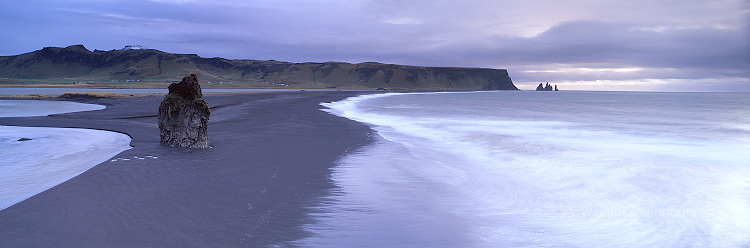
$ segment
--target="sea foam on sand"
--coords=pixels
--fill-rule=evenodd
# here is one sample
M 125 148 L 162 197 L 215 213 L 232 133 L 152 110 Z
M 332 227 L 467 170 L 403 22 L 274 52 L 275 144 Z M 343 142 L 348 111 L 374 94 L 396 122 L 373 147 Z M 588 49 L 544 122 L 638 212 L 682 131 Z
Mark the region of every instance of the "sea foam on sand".
M 115 132 L 87 129 L 67 128 L 29 127 L 0 126 L 0 210 L 4 209 L 66 181 L 105 161 L 123 151 L 129 149 L 131 138 L 127 135 Z M 2 100 L 0 104 L 0 117 L 23 116 L 42 116 L 54 113 L 49 111 L 53 107 L 56 111 L 71 112 L 102 109 L 105 106 L 67 102 L 35 101 L 14 101 Z
M 313 247 L 750 247 L 750 133 L 746 123 L 750 123 L 748 93 L 707 93 L 563 92 L 555 93 L 506 91 L 502 92 L 469 92 L 366 95 L 323 105 L 327 112 L 368 124 L 376 131 L 372 144 L 345 155 L 332 170 L 333 190 L 311 214 L 317 221 L 305 227 L 313 234 L 300 242 L 300 246 Z

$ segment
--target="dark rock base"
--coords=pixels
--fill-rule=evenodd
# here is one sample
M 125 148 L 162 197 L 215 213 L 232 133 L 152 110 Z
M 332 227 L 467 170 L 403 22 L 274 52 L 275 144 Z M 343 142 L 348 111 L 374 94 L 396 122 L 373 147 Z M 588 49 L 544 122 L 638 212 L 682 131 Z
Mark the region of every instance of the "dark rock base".
M 161 103 L 159 107 L 159 116 L 158 123 L 160 130 L 160 141 L 162 145 L 174 147 L 199 148 L 210 148 L 207 135 L 207 129 L 210 112 L 207 102 L 202 98 L 202 94 L 195 74 L 190 74 L 184 78 L 179 84 L 173 84 L 169 86 L 170 92 Z

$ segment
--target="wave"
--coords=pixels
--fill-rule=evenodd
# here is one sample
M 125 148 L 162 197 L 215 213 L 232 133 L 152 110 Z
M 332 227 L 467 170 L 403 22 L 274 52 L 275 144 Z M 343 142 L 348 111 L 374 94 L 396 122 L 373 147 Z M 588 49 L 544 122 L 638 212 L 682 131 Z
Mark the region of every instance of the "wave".
M 473 93 L 450 94 L 390 94 L 361 96 L 323 105 L 331 113 L 372 125 L 379 135 L 376 143 L 342 159 L 332 177 L 339 189 L 316 216 L 321 222 L 308 227 L 316 234 L 303 242 L 323 247 L 349 245 L 366 239 L 372 246 L 491 247 L 509 246 L 538 247 L 655 247 L 687 247 L 694 246 L 733 247 L 750 244 L 745 234 L 750 232 L 750 173 L 747 134 L 724 129 L 714 129 L 708 133 L 694 134 L 692 130 L 706 130 L 703 125 L 734 123 L 732 119 L 715 119 L 705 122 L 689 121 L 702 116 L 688 109 L 682 114 L 670 114 L 666 120 L 658 113 L 673 111 L 667 103 L 660 109 L 650 109 L 655 115 L 635 115 L 620 117 L 633 121 L 616 125 L 607 125 L 614 116 L 637 108 L 632 101 L 650 104 L 650 98 L 626 95 L 627 102 L 615 102 L 604 110 L 594 96 L 586 96 L 588 108 L 577 99 L 582 99 L 580 93 L 553 96 L 554 100 L 571 103 L 566 113 L 584 113 L 573 117 L 522 106 L 531 105 L 550 99 L 549 95 L 522 93 Z M 671 131 L 663 126 L 665 121 L 690 124 Z M 602 96 L 601 102 L 612 104 L 611 97 Z M 514 107 L 502 107 L 513 97 Z M 670 101 L 670 95 L 664 95 L 660 101 Z M 705 99 L 705 105 L 720 104 Z M 732 135 L 741 137 L 736 139 L 722 138 Z
M 69 128 L 31 127 L 0 126 L 0 211 L 68 180 L 107 160 L 125 150 L 130 149 L 131 138 L 127 135 L 121 133 L 97 130 Z M 60 113 L 97 110 L 104 109 L 105 106 L 61 101 L 13 100 L 0 100 L 0 117 L 39 116 Z

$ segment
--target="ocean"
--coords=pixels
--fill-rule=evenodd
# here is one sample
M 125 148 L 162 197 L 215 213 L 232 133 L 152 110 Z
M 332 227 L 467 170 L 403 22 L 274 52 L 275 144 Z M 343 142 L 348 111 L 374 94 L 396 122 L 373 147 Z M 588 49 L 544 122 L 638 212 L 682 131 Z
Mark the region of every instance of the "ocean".
M 4 209 L 66 181 L 107 160 L 121 152 L 130 148 L 131 138 L 127 135 L 115 132 L 88 129 L 66 128 L 0 126 L 0 210 Z M 101 110 L 106 106 L 63 101 L 19 100 L 0 100 L 0 117 L 18 117 L 43 116 L 62 113 Z
M 750 247 L 750 97 L 749 93 L 578 92 L 494 91 L 490 92 L 425 93 L 393 93 L 361 96 L 324 104 L 324 111 L 370 125 L 375 130 L 374 143 L 343 156 L 331 173 L 335 189 L 323 204 L 312 209 L 314 223 L 305 227 L 312 235 L 298 243 L 307 247 Z

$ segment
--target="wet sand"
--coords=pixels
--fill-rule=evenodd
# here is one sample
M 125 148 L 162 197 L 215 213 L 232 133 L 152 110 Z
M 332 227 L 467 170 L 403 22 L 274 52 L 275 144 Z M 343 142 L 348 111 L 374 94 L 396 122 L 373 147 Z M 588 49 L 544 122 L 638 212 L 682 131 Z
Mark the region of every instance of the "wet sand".
M 44 117 L 0 118 L 0 125 L 92 128 L 129 133 L 134 147 L 74 178 L 0 212 L 0 247 L 285 247 L 308 234 L 301 227 L 312 220 L 306 215 L 309 207 L 318 206 L 321 196 L 326 196 L 332 188 L 329 170 L 345 152 L 369 143 L 370 129 L 365 125 L 320 111 L 319 102 L 338 101 L 364 92 L 332 92 L 303 92 L 240 94 L 209 94 L 204 97 L 213 109 L 209 126 L 209 139 L 213 148 L 204 150 L 165 147 L 160 145 L 157 121 L 157 109 L 162 97 L 139 97 L 116 99 L 83 100 L 82 102 L 108 105 L 106 110 L 63 114 Z

